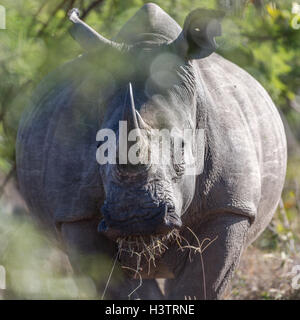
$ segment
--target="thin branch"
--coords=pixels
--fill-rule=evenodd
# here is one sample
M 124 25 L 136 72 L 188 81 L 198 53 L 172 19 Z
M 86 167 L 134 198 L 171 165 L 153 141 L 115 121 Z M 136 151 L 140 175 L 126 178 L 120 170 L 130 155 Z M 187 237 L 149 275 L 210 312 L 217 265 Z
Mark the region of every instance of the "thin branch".
M 41 5 L 37 11 L 33 16 L 30 24 L 27 31 L 27 34 L 30 34 L 33 27 L 35 23 L 37 18 L 44 8 L 47 3 L 47 0 L 44 0 L 44 1 Z
M 63 0 L 63 1 L 59 3 L 59 4 L 50 15 L 50 16 L 48 20 L 39 31 L 37 35 L 37 37 L 40 37 L 44 32 L 50 23 L 53 18 L 60 9 L 64 7 L 64 5 L 65 5 L 70 1 L 68 0 Z
M 93 1 L 82 14 L 81 17 L 82 20 L 87 17 L 92 10 L 103 3 L 105 1 L 103 0 L 95 0 L 97 1 Z
M 74 4 L 76 0 L 71 0 L 69 4 L 68 5 L 67 9 L 65 11 L 65 18 L 64 20 L 63 18 L 60 22 L 57 27 L 57 29 L 59 29 L 67 22 L 65 21 L 69 22 L 68 19 L 66 19 L 68 16 L 68 12 L 74 7 Z

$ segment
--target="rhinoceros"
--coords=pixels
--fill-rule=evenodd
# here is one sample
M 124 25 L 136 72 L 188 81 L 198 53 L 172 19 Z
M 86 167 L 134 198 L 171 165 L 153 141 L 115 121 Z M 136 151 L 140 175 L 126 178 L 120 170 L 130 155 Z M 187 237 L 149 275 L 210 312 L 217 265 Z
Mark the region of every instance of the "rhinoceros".
M 78 10 L 72 10 L 69 15 L 72 22 L 71 34 L 84 50 L 83 54 L 60 67 L 44 79 L 33 94 L 30 105 L 20 123 L 17 140 L 17 171 L 20 188 L 33 216 L 49 231 L 53 231 L 64 246 L 75 269 L 89 274 L 96 279 L 97 270 L 112 281 L 99 280 L 98 291 L 104 298 L 125 299 L 130 298 L 149 299 L 222 299 L 245 248 L 257 238 L 270 222 L 280 199 L 286 172 L 286 140 L 282 121 L 269 95 L 253 77 L 236 65 L 215 53 L 217 46 L 215 37 L 220 37 L 223 12 L 198 8 L 188 15 L 182 28 L 159 6 L 150 3 L 143 6 L 124 26 L 113 40 L 106 39 L 80 19 Z M 120 143 L 122 135 L 119 124 L 123 121 L 127 123 L 126 134 L 135 129 L 137 133 L 138 154 L 149 153 L 149 132 L 174 129 L 180 142 L 181 162 L 173 162 L 175 150 L 167 163 L 140 161 L 133 164 L 120 161 L 120 154 L 116 155 L 116 162 L 97 163 L 97 152 L 108 142 L 107 138 L 99 139 L 98 132 L 111 129 Z M 116 268 L 110 276 L 104 267 L 108 265 L 107 256 Z M 194 169 L 187 172 L 186 158 L 194 158 Z M 134 143 L 123 139 L 123 147 L 127 152 Z M 186 129 L 193 132 L 188 140 L 181 132 Z M 96 266 L 90 274 L 88 267 L 92 260 Z M 164 279 L 164 287 L 158 285 L 158 278 Z

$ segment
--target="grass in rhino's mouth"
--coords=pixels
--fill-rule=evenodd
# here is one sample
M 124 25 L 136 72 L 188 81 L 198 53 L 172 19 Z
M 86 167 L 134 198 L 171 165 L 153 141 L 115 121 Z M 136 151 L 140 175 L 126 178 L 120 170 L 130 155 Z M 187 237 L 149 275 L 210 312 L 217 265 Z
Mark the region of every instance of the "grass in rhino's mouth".
M 151 268 L 151 263 L 156 268 L 155 260 L 163 255 L 165 251 L 169 249 L 168 245 L 175 243 L 180 251 L 189 250 L 189 260 L 192 261 L 192 254 L 200 254 L 200 256 L 202 267 L 203 285 L 204 295 L 206 298 L 206 289 L 205 272 L 202 254 L 210 245 L 218 239 L 217 234 L 214 239 L 209 238 L 205 238 L 201 241 L 193 230 L 186 226 L 185 227 L 194 239 L 195 245 L 193 245 L 184 237 L 182 235 L 179 230 L 175 229 L 166 235 L 162 236 L 155 235 L 146 237 L 138 236 L 134 236 L 117 239 L 118 249 L 115 259 L 103 293 L 102 298 L 103 299 L 109 284 L 117 259 L 121 260 L 122 268 L 134 273 L 134 278 L 139 278 L 140 283 L 128 296 L 129 300 L 133 293 L 141 287 L 143 282 L 141 272 L 141 263 L 142 259 L 145 259 L 148 265 L 148 274 L 150 274 Z M 123 264 L 124 261 L 129 262 L 129 267 Z M 131 267 L 136 262 L 136 267 Z M 124 260 L 121 255 L 126 256 Z
M 136 270 L 134 270 L 136 274 L 142 271 L 140 267 L 142 259 L 145 259 L 148 264 L 148 274 L 150 274 L 151 266 L 151 262 L 155 268 L 156 266 L 155 261 L 157 257 L 162 256 L 168 248 L 168 244 L 169 245 L 174 242 L 178 242 L 178 245 L 181 246 L 181 242 L 182 240 L 178 230 L 174 229 L 165 236 L 157 235 L 153 235 L 145 237 L 141 236 L 131 236 L 117 239 L 118 249 L 118 257 L 122 262 L 122 255 L 128 262 L 128 259 L 135 260 L 136 258 Z M 123 266 L 126 268 L 130 268 L 131 267 Z

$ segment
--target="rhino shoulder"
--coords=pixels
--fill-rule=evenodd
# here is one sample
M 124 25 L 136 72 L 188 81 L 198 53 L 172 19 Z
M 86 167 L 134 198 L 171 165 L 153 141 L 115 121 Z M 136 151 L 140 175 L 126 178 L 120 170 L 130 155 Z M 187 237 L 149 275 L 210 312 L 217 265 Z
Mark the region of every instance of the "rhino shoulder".
M 103 192 L 96 157 L 96 136 L 101 117 L 98 102 L 98 95 L 101 90 L 101 82 L 95 86 L 94 75 L 85 69 L 87 57 L 83 56 L 65 64 L 49 74 L 40 84 L 35 91 L 20 123 L 18 132 L 16 153 L 18 178 L 22 194 L 29 206 L 31 211 L 38 219 L 47 224 L 52 224 L 56 221 L 67 221 L 80 220 L 88 217 L 97 214 L 99 205 L 98 201 Z
M 282 187 L 285 174 L 286 160 L 286 143 L 284 129 L 278 112 L 267 92 L 251 75 L 234 64 L 214 53 L 212 56 L 199 63 L 199 69 L 207 99 L 206 101 L 207 119 L 206 126 L 207 150 L 204 173 L 202 178 L 203 200 L 203 211 L 221 211 L 228 210 L 248 216 L 254 220 L 260 209 L 263 197 L 271 203 L 277 203 Z M 274 191 L 267 192 L 266 184 Z

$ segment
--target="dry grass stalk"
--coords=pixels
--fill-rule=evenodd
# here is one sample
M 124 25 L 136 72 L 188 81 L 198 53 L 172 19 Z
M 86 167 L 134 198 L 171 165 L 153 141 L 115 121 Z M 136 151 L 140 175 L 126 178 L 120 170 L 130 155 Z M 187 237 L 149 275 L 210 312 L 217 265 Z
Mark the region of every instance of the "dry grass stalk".
M 188 230 L 196 240 L 196 245 L 191 245 L 189 241 L 179 233 L 179 231 L 175 229 L 165 236 L 151 236 L 147 238 L 140 236 L 121 238 L 117 239 L 118 248 L 118 252 L 114 261 L 113 267 L 110 273 L 102 298 L 103 299 L 116 263 L 116 260 L 121 258 L 122 253 L 128 254 L 130 258 L 136 257 L 136 267 L 135 269 L 131 267 L 122 265 L 122 268 L 134 272 L 134 278 L 139 278 L 140 282 L 137 288 L 134 289 L 128 296 L 129 300 L 132 295 L 135 292 L 142 286 L 142 280 L 141 269 L 140 267 L 142 258 L 144 258 L 148 265 L 148 275 L 150 275 L 151 267 L 151 262 L 156 269 L 156 265 L 155 261 L 157 257 L 161 257 L 169 248 L 166 243 L 175 243 L 182 252 L 186 249 L 189 249 L 189 260 L 192 261 L 192 253 L 199 253 L 201 261 L 202 268 L 203 284 L 204 296 L 206 300 L 206 288 L 204 262 L 202 255 L 205 250 L 215 241 L 217 240 L 218 236 L 213 239 L 207 238 L 203 239 L 201 243 L 196 233 L 186 226 L 187 230 Z M 181 245 L 183 240 L 187 245 Z M 193 298 L 187 296 L 190 300 Z

